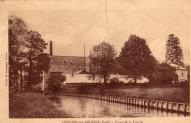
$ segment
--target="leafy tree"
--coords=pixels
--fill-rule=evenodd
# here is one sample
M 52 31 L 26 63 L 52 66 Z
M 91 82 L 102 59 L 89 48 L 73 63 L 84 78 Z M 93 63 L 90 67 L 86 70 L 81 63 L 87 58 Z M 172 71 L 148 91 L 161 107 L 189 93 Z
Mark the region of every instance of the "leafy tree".
M 62 75 L 60 74 L 62 73 L 53 73 L 55 74 L 51 74 L 49 79 L 48 80 L 48 84 L 47 82 L 48 86 L 48 89 L 54 93 L 55 94 L 60 90 L 62 86 L 64 81 L 66 81 L 66 77 Z
M 178 77 L 178 76 L 175 72 L 175 68 L 174 68 L 168 64 L 166 63 L 161 63 L 157 65 L 155 70 L 150 79 L 154 82 L 163 83 L 171 83 L 173 81 L 177 81 Z
M 19 71 L 21 72 L 22 69 L 21 68 L 23 67 L 24 63 L 20 62 L 23 61 L 25 52 L 25 48 L 24 46 L 28 29 L 27 25 L 25 23 L 22 19 L 15 16 L 10 16 L 8 22 L 8 34 L 9 40 L 8 38 L 9 52 L 9 80 L 10 86 L 8 87 L 12 87 L 16 85 L 16 89 L 18 90 L 18 83 L 19 75 Z
M 34 31 L 29 31 L 28 34 L 28 39 L 26 45 L 27 49 L 28 47 L 28 53 L 27 51 L 28 56 L 26 57 L 28 57 L 29 65 L 29 69 L 28 82 L 27 87 L 30 91 L 31 87 L 31 85 L 34 80 L 33 78 L 33 74 L 34 72 L 32 71 L 37 71 L 34 69 L 37 69 L 38 58 L 39 54 L 41 54 L 46 47 L 47 43 L 42 39 L 40 34 L 38 32 Z
M 50 55 L 47 53 L 42 53 L 38 55 L 38 65 L 37 65 L 39 69 L 44 71 L 47 72 L 49 68 L 50 60 Z
M 94 75 L 100 75 L 98 76 L 104 79 L 104 83 L 106 84 L 107 80 L 110 75 L 112 71 L 111 72 L 113 65 L 116 55 L 116 53 L 113 46 L 108 43 L 104 42 L 103 42 L 99 44 L 94 46 L 93 49 L 92 53 L 90 55 L 91 65 L 90 69 L 91 67 L 91 73 Z
M 9 71 L 10 87 L 16 85 L 18 90 L 18 86 L 19 72 L 21 73 L 26 63 L 29 63 L 29 67 L 28 86 L 29 90 L 31 87 L 31 83 L 33 82 L 35 83 L 39 80 L 36 78 L 40 78 L 41 69 L 44 65 L 43 66 L 41 62 L 41 67 L 38 66 L 38 58 L 39 54 L 41 54 L 46 47 L 47 44 L 45 42 L 41 37 L 41 36 L 38 32 L 29 30 L 27 26 L 24 21 L 20 18 L 15 16 L 10 16 L 9 19 L 8 23 L 9 28 L 8 32 L 9 38 Z M 22 78 L 22 74 L 20 74 L 20 78 Z M 36 82 L 33 81 L 37 80 L 36 81 Z
M 129 76 L 134 78 L 135 83 L 137 82 L 137 78 L 138 79 L 142 76 L 147 76 L 151 73 L 152 73 L 155 67 L 157 62 L 154 57 L 153 57 L 149 48 L 147 44 L 146 43 L 145 39 L 143 39 L 135 35 L 130 35 L 129 40 L 125 42 L 124 46 L 121 50 L 118 60 L 121 65 L 125 70 L 125 74 Z
M 178 37 L 177 38 L 174 34 L 170 34 L 168 37 L 167 43 L 166 46 L 166 60 L 168 63 L 172 63 L 178 65 L 183 66 L 183 56 L 182 49 L 180 45 L 180 41 Z

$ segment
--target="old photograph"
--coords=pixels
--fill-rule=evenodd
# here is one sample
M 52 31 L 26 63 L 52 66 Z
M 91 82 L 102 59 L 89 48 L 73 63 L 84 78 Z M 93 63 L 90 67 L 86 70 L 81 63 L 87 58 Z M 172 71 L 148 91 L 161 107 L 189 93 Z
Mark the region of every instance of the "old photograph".
M 36 7 L 26 8 L 27 2 L 22 6 L 25 9 L 19 9 L 9 8 L 7 19 L 8 27 L 8 66 L 9 114 L 9 118 L 118 118 L 141 117 L 190 117 L 190 39 L 190 13 L 185 9 L 180 7 L 174 8 L 164 6 L 169 4 L 163 1 L 153 2 L 147 2 L 148 7 L 143 7 L 144 1 L 137 0 L 133 1 L 127 0 L 111 1 L 107 0 L 77 1 L 66 1 L 63 7 L 59 7 L 56 9 L 38 9 L 40 5 Z M 180 5 L 176 3 L 171 5 Z

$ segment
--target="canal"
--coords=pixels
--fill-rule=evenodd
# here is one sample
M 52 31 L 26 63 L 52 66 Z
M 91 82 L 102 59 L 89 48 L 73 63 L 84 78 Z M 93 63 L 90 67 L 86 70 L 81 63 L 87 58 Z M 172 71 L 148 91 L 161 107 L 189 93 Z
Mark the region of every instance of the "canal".
M 135 106 L 124 104 L 110 102 L 101 100 L 97 100 L 93 99 L 80 97 L 60 96 L 59 99 L 59 101 L 56 101 L 52 100 L 54 105 L 61 111 L 66 113 L 73 117 L 79 118 L 83 118 L 87 117 L 89 118 L 93 118 L 100 117 L 98 118 L 105 117 L 103 118 L 116 117 L 173 117 L 180 116 L 184 117 L 186 115 L 182 114 L 181 114 L 169 112 L 153 109 L 144 108 L 139 106 Z

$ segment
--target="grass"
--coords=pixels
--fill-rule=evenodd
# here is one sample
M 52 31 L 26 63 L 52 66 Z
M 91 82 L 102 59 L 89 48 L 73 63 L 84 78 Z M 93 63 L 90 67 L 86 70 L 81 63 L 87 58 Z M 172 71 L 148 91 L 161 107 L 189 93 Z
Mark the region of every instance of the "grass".
M 19 92 L 19 93 L 10 94 L 9 97 L 9 117 L 12 118 L 54 118 L 69 117 L 69 115 L 58 110 L 52 103 L 52 102 L 42 95 L 38 93 L 23 92 Z
M 152 86 L 129 86 L 123 87 L 107 88 L 107 86 L 104 90 L 104 94 L 107 95 L 127 97 L 138 98 L 155 100 L 166 101 L 176 102 L 185 103 L 189 103 L 190 101 L 190 94 L 189 85 L 180 86 L 162 85 L 156 85 Z M 98 87 L 92 86 L 85 86 L 87 87 L 83 87 L 83 92 L 85 92 L 85 94 L 100 94 Z M 79 89 L 74 89 L 74 87 L 71 87 L 70 91 L 77 92 L 75 91 Z
M 115 89 L 107 89 L 105 90 L 105 94 L 109 95 L 122 96 L 138 98 L 149 99 L 165 101 L 177 102 L 188 103 L 190 102 L 190 96 L 189 94 L 190 92 L 188 88 L 178 87 L 159 87 L 145 88 L 133 87 L 135 88 L 131 88 Z

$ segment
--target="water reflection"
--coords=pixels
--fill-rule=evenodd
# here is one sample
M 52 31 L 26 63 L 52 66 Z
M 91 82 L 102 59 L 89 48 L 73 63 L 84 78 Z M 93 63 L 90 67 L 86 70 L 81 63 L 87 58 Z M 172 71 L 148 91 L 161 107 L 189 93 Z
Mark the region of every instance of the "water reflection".
M 159 117 L 180 116 L 184 116 L 184 114 L 181 114 L 163 111 L 158 110 L 154 109 L 150 109 L 137 106 L 128 105 L 124 104 L 116 103 L 105 101 L 98 100 L 85 98 L 79 97 L 73 97 L 61 96 L 60 99 L 60 103 L 56 102 L 53 103 L 62 111 L 67 113 L 73 117 L 92 117 L 90 118 L 97 117 L 150 117 L 155 116 Z

